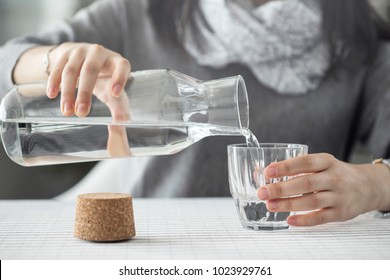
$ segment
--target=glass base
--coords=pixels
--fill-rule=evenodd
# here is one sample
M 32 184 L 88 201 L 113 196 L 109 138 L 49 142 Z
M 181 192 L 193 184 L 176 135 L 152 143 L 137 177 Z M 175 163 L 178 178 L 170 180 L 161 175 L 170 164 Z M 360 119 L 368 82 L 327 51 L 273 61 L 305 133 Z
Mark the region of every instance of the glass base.
M 265 202 L 253 200 L 249 201 L 241 199 L 236 199 L 235 202 L 237 211 L 239 215 L 240 220 L 244 228 L 257 231 L 264 230 L 270 231 L 284 229 L 288 229 L 289 226 L 286 220 L 292 214 L 289 212 L 269 212 L 266 206 Z
M 242 222 L 242 225 L 245 229 L 257 231 L 271 231 L 287 229 L 289 228 L 289 225 L 286 223 L 271 223 L 273 222 L 267 223 L 263 223 L 259 224 L 249 223 Z

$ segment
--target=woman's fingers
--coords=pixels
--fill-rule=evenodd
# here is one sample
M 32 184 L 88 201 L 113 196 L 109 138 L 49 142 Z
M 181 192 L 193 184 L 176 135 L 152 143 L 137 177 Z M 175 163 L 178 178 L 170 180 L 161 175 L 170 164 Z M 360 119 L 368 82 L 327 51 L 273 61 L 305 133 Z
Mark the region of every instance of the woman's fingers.
M 63 70 L 65 66 L 68 61 L 68 57 L 67 56 L 63 56 L 58 59 L 54 65 L 54 66 L 48 79 L 47 88 L 47 95 L 49 98 L 53 98 L 57 97 L 60 87 L 62 76 Z
M 269 211 L 274 212 L 305 211 L 312 211 L 306 214 L 294 215 L 288 218 L 288 224 L 296 226 L 310 226 L 339 221 L 345 221 L 353 218 L 362 213 L 379 208 L 381 194 L 375 190 L 376 186 L 372 184 L 369 179 L 373 170 L 371 165 L 355 165 L 346 163 L 338 160 L 328 154 L 310 154 L 312 155 L 302 156 L 284 161 L 270 164 L 264 171 L 266 177 L 278 178 L 272 181 L 276 181 L 290 177 L 293 178 L 284 181 L 268 184 L 259 188 L 258 197 L 262 200 L 267 200 L 267 207 Z
M 116 125 L 109 125 L 108 128 L 109 135 L 107 143 L 107 150 L 110 156 L 115 157 L 123 157 L 130 156 L 131 154 L 125 127 L 124 126 Z
M 74 114 L 81 117 L 88 116 L 90 109 L 92 96 L 96 81 L 100 75 L 111 76 L 111 81 L 107 93 L 112 95 L 118 97 L 123 90 L 131 71 L 131 66 L 128 60 L 124 58 L 119 54 L 109 50 L 100 45 L 95 44 L 75 43 L 64 43 L 53 50 L 51 65 L 54 65 L 47 83 L 47 96 L 54 99 L 58 94 L 61 87 L 61 110 L 64 116 L 71 116 Z M 78 91 L 76 96 L 76 87 Z
M 331 222 L 340 221 L 342 221 L 339 217 L 338 213 L 335 208 L 324 208 L 319 210 L 310 212 L 305 214 L 294 215 L 287 218 L 287 223 L 292 226 L 313 226 Z
M 99 74 L 104 67 L 107 59 L 107 55 L 104 48 L 98 45 L 94 45 L 90 47 L 80 72 L 80 76 L 78 88 L 77 97 L 75 105 L 75 111 L 77 116 L 82 117 L 87 116 L 90 110 L 93 91 Z
M 273 199 L 282 198 L 290 196 L 294 196 L 327 190 L 331 190 L 335 188 L 338 183 L 331 174 L 324 172 L 319 172 L 321 173 L 308 174 L 300 176 L 287 180 L 266 185 L 259 188 L 258 193 L 258 197 L 262 200 L 266 200 Z
M 131 71 L 131 67 L 130 62 L 126 59 L 119 56 L 109 61 L 109 66 L 114 69 L 111 71 L 113 71 L 111 79 L 111 94 L 114 96 L 118 97 L 122 91 L 129 77 Z
M 321 153 L 323 154 L 312 154 L 300 156 L 283 161 L 271 163 L 270 165 L 265 168 L 264 173 L 267 177 L 276 178 L 286 176 L 291 176 L 306 173 L 313 173 L 320 172 L 327 169 L 337 161 L 331 154 Z
M 61 110 L 65 116 L 72 116 L 75 111 L 75 101 L 76 87 L 79 75 L 85 59 L 85 51 L 81 48 L 77 48 L 79 49 L 74 50 L 70 56 L 68 61 L 65 66 L 62 73 L 61 94 Z
M 301 211 L 306 211 L 316 209 L 326 208 L 335 206 L 337 199 L 334 192 L 328 191 L 321 191 L 299 196 L 287 198 L 268 200 L 267 203 L 267 209 L 273 212 L 278 212 Z

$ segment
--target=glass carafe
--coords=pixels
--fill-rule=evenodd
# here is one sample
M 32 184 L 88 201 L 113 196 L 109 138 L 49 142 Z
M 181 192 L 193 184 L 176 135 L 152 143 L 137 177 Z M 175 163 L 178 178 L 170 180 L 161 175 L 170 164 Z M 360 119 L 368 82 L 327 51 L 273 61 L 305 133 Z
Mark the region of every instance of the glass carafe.
M 107 89 L 109 79 L 99 78 L 94 89 L 91 108 L 89 115 L 81 118 L 76 116 L 68 117 L 63 116 L 60 109 L 60 97 L 49 99 L 45 94 L 46 82 L 15 85 L 3 98 L 0 108 L 0 129 L 3 145 L 9 157 L 19 165 L 32 166 L 91 161 L 120 157 L 135 156 L 167 155 L 176 153 L 205 137 L 216 135 L 242 135 L 242 131 L 249 127 L 249 114 L 247 94 L 245 84 L 241 76 L 237 76 L 208 81 L 201 81 L 172 70 L 164 69 L 133 72 L 130 77 L 120 97 L 112 97 Z

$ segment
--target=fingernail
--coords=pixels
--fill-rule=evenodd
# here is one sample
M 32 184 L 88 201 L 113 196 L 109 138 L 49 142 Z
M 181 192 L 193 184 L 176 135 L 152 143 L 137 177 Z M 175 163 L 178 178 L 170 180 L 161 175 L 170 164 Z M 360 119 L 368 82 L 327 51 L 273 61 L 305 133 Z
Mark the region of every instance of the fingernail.
M 296 226 L 299 224 L 297 223 L 298 221 L 297 217 L 293 216 L 289 216 L 287 219 L 287 222 L 289 225 Z
M 77 114 L 80 115 L 86 115 L 88 112 L 88 106 L 85 104 L 79 104 L 77 107 Z
M 113 88 L 113 95 L 115 96 L 119 96 L 121 92 L 122 87 L 118 84 L 116 84 Z
M 63 109 L 64 114 L 67 115 L 71 115 L 75 112 L 74 111 L 72 103 L 68 102 L 69 103 L 65 103 Z
M 55 97 L 56 89 L 54 87 L 50 87 L 47 91 L 47 94 L 49 98 L 53 98 Z
M 266 171 L 266 175 L 269 177 L 272 177 L 276 175 L 276 168 L 274 167 L 267 167 Z
M 258 197 L 263 200 L 267 200 L 269 197 L 269 193 L 267 188 L 260 188 L 258 192 Z
M 278 207 L 278 202 L 274 201 L 269 201 L 268 203 L 268 207 L 270 210 L 277 209 Z

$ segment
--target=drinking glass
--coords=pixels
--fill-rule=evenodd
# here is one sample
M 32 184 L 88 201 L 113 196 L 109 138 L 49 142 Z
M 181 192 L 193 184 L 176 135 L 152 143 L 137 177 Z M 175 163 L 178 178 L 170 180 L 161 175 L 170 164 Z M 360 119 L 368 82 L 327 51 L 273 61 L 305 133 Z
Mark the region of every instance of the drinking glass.
M 266 201 L 260 200 L 257 195 L 257 190 L 262 186 L 272 183 L 288 180 L 294 176 L 286 176 L 279 178 L 269 178 L 264 175 L 264 169 L 270 164 L 303 155 L 308 153 L 308 146 L 299 144 L 266 143 L 262 143 L 257 147 L 248 147 L 247 144 L 237 144 L 228 146 L 228 159 L 229 181 L 230 191 L 235 203 L 236 208 L 241 222 L 244 228 L 255 230 L 272 230 L 287 229 L 289 226 L 286 221 L 288 216 L 295 214 L 291 212 L 271 212 L 266 209 Z

